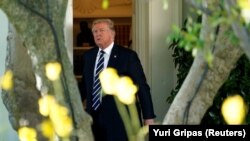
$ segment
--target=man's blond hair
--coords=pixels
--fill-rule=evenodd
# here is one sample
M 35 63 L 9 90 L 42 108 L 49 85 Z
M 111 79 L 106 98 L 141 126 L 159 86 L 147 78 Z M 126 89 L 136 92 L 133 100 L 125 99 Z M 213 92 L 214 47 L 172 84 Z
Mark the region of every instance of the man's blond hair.
M 114 26 L 114 22 L 110 19 L 97 19 L 93 21 L 92 25 L 92 29 L 93 29 L 94 25 L 100 23 L 107 23 L 107 24 L 109 28 L 110 29 L 115 32 Z

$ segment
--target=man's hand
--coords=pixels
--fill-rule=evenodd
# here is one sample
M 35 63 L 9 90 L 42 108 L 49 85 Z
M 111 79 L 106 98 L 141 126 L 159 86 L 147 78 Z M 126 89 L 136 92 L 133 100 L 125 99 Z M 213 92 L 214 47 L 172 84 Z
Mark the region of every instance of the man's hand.
M 155 124 L 154 119 L 145 119 L 144 121 L 144 125 L 151 125 Z

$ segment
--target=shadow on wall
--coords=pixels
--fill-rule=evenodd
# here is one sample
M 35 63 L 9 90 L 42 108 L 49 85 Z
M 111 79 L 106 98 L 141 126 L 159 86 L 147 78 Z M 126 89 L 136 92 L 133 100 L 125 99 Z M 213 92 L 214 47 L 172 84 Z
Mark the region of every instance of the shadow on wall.
M 6 109 L 6 108 L 3 103 L 2 98 L 0 101 L 0 126 L 0 141 L 18 141 L 18 137 L 16 131 L 13 130 L 10 124 L 8 117 L 8 112 Z M 0 27 L 2 27 L 0 31 L 0 45 L 1 49 L 0 56 L 0 76 L 3 76 L 5 69 L 5 62 L 6 52 L 7 42 L 8 26 L 8 20 L 6 16 L 0 8 Z M 2 92 L 0 88 L 0 90 L 0 95 Z

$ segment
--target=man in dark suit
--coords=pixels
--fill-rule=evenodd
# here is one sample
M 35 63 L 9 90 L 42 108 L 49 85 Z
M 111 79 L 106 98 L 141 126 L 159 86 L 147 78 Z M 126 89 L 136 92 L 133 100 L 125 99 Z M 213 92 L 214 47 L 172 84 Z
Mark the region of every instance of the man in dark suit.
M 137 114 L 142 115 L 141 120 L 145 123 L 140 123 L 146 125 L 154 124 L 154 120 L 155 116 L 150 92 L 150 88 L 146 81 L 146 78 L 142 66 L 138 57 L 136 53 L 130 49 L 114 44 L 115 33 L 113 20 L 107 19 L 98 19 L 93 22 L 92 27 L 92 31 L 94 38 L 97 47 L 91 49 L 84 54 L 84 65 L 82 82 L 83 84 L 81 88 L 82 100 L 86 100 L 86 111 L 92 116 L 93 120 L 93 125 L 92 127 L 95 138 L 96 141 L 128 141 L 127 137 L 123 122 L 117 109 L 114 97 L 110 95 L 100 96 L 101 104 L 96 108 L 93 107 L 93 94 L 93 85 L 95 85 L 94 79 L 98 64 L 99 58 L 104 58 L 104 68 L 111 67 L 117 70 L 119 75 L 129 76 L 138 87 L 137 98 L 137 105 L 139 113 Z M 104 57 L 100 57 L 101 51 L 104 51 Z

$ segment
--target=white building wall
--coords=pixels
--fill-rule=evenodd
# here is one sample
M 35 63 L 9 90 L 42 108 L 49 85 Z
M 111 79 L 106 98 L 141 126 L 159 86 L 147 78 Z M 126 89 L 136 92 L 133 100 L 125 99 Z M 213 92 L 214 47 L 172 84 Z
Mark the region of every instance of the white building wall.
M 13 130 L 10 124 L 8 117 L 8 113 L 3 103 L 2 98 L 0 98 L 0 141 L 18 141 L 17 132 Z M 0 10 L 0 28 L 1 26 L 0 33 L 0 76 L 4 76 L 3 75 L 5 71 L 5 65 L 6 51 L 7 43 L 8 25 L 8 20 L 6 16 L 3 12 L 4 11 Z M 2 92 L 0 88 L 0 90 L 0 95 Z

